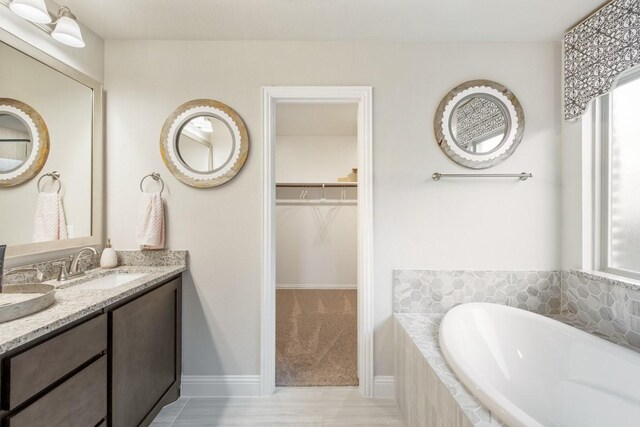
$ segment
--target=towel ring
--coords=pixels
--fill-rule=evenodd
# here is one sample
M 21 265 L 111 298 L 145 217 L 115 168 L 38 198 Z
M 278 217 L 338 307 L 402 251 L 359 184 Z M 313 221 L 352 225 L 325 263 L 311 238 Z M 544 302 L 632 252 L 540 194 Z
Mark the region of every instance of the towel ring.
M 37 187 L 38 193 L 43 193 L 42 189 L 40 187 L 41 182 L 45 177 L 49 177 L 53 180 L 58 184 L 58 188 L 56 192 L 57 193 L 59 194 L 61 189 L 60 174 L 58 171 L 53 171 L 53 172 L 45 174 L 38 179 L 37 183 Z
M 162 193 L 165 187 L 165 185 L 159 173 L 155 172 L 152 173 L 145 176 L 144 176 L 140 182 L 140 188 L 141 192 L 144 192 L 143 187 L 143 183 L 145 179 L 150 177 L 151 178 L 157 182 L 159 181 L 162 186 L 160 191 L 159 194 L 163 194 Z

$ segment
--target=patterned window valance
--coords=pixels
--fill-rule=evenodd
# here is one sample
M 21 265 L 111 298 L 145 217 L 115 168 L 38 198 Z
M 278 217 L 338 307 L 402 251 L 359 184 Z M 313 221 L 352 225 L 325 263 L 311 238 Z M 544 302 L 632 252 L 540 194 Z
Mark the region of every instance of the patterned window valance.
M 613 0 L 568 32 L 564 38 L 564 75 L 565 95 L 564 112 L 565 120 L 574 120 L 583 114 L 592 100 L 610 91 L 618 76 L 627 70 L 640 64 L 640 0 Z

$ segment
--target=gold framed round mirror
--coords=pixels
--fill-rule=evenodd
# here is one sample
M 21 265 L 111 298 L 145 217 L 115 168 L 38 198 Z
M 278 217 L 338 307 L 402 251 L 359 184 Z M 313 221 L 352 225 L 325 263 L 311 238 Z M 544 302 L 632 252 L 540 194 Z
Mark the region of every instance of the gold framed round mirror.
M 10 187 L 22 184 L 36 176 L 43 167 L 48 157 L 50 144 L 48 131 L 45 123 L 41 116 L 30 106 L 18 100 L 7 98 L 0 98 L 0 187 Z
M 163 161 L 169 170 L 182 182 L 190 186 L 204 188 L 222 185 L 236 176 L 243 166 L 248 155 L 249 139 L 247 130 L 241 118 L 232 108 L 218 101 L 207 99 L 199 99 L 184 103 L 173 112 L 166 121 L 161 132 L 160 148 Z

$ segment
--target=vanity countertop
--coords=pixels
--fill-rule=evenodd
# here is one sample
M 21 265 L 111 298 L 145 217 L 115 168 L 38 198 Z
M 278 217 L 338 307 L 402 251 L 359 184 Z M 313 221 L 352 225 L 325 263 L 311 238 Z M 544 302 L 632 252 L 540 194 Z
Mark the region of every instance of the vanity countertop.
M 0 324 L 0 355 L 75 321 L 153 286 L 186 270 L 186 263 L 178 265 L 162 266 L 137 266 L 128 265 L 106 270 L 100 268 L 87 271 L 87 275 L 61 283 L 54 281 L 44 282 L 57 286 L 55 303 L 46 309 L 34 314 L 8 322 Z M 109 289 L 84 289 L 74 286 L 88 281 L 115 273 L 144 273 L 144 276 L 120 286 Z

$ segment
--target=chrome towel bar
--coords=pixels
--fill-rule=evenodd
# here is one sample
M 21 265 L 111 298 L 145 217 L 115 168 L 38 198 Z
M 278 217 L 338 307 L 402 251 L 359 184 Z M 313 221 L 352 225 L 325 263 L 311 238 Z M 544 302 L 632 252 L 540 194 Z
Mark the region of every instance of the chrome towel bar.
M 521 181 L 525 181 L 528 179 L 533 177 L 533 174 L 524 172 L 517 174 L 451 174 L 441 173 L 436 172 L 432 176 L 433 181 L 438 181 L 442 178 L 506 178 L 517 178 Z

